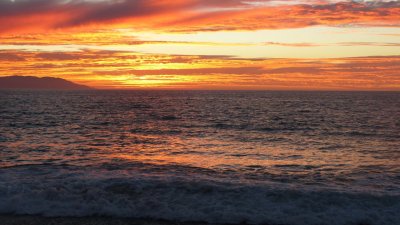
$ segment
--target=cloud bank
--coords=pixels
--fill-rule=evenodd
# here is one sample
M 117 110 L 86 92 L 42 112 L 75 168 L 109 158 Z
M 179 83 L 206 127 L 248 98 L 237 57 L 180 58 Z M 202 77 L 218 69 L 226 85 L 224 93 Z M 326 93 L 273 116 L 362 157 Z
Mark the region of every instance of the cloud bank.
M 316 25 L 339 26 L 400 26 L 400 1 L 320 1 L 309 0 L 297 1 L 287 1 L 286 5 L 283 1 L 257 0 L 249 0 L 245 1 L 235 0 L 221 0 L 217 1 L 207 0 L 109 0 L 98 1 L 78 0 L 18 0 L 10 1 L 0 1 L 0 32 L 42 32 L 48 30 L 83 29 L 116 28 L 131 28 L 135 29 L 186 32 L 228 30 L 250 30 L 296 28 Z
M 400 90 L 400 56 L 339 58 L 327 59 L 250 59 L 211 55 L 212 56 L 144 54 L 120 51 L 102 51 L 86 50 L 78 52 L 51 52 L 43 53 L 11 50 L 9 51 L 0 51 L 0 76 L 15 75 L 27 75 L 59 77 L 99 88 L 119 88 L 138 89 L 142 88 L 203 89 L 251 89 L 270 90 L 275 89 L 310 90 Z

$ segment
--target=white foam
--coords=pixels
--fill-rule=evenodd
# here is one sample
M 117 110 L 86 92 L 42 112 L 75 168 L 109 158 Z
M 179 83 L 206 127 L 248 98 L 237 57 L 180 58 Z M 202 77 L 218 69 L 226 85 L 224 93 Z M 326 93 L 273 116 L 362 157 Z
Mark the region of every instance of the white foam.
M 238 223 L 245 222 L 253 224 L 262 224 L 321 225 L 325 224 L 336 225 L 362 224 L 381 225 L 387 225 L 400 224 L 400 196 L 396 195 L 392 196 L 378 195 L 366 193 L 351 193 L 322 190 L 296 190 L 284 188 L 278 188 L 266 185 L 254 185 L 210 182 L 205 180 L 185 179 L 177 177 L 161 177 L 137 175 L 123 175 L 111 172 L 91 174 L 86 171 L 71 171 L 60 173 L 45 169 L 27 171 L 15 168 L 0 171 L 0 213 L 31 214 L 38 214 L 46 216 L 90 216 L 95 215 L 142 218 L 164 219 L 178 221 L 203 221 L 213 223 Z

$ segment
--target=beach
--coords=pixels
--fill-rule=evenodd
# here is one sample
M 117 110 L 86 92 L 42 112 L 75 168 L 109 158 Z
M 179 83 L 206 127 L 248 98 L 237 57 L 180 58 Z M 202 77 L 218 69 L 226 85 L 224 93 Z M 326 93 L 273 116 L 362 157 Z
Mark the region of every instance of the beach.
M 0 224 L 3 225 L 202 225 L 208 223 L 194 222 L 174 222 L 161 220 L 141 219 L 137 219 L 101 217 L 85 217 L 81 218 L 75 217 L 56 217 L 52 218 L 40 216 L 32 216 L 10 215 L 0 215 Z

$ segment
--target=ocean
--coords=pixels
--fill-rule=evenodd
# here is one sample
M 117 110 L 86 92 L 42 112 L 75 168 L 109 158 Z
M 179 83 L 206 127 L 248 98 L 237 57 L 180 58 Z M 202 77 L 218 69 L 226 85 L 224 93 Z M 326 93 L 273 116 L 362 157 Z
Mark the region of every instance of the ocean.
M 400 92 L 318 92 L 252 91 L 0 91 L 0 214 L 32 215 L 74 217 L 101 216 L 156 219 L 182 222 L 195 221 L 223 224 L 349 225 L 353 224 L 392 225 L 400 224 Z

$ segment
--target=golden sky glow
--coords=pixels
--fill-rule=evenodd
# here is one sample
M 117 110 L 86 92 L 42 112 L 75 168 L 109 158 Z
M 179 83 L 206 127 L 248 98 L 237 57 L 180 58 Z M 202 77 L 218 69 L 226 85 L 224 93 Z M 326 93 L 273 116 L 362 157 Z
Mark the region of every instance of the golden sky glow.
M 65 0 L 2 0 L 0 6 L 0 76 L 25 75 L 58 77 L 99 88 L 140 89 L 144 88 L 181 89 L 239 89 L 276 90 L 400 90 L 400 1 L 340 1 L 318 0 L 284 1 L 260 0 L 223 0 L 219 1 L 203 0 L 117 0 Z

